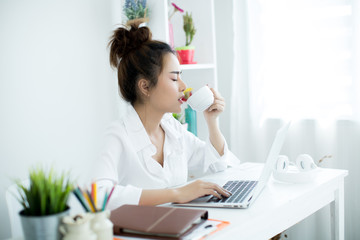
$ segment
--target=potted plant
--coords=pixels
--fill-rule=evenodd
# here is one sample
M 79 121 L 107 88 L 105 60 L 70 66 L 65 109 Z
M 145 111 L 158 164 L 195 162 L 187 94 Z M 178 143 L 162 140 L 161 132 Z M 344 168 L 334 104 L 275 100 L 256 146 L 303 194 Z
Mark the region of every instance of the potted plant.
M 192 14 L 187 12 L 186 13 L 183 17 L 183 27 L 185 34 L 186 41 L 184 47 L 177 47 L 176 50 L 178 54 L 180 62 L 180 64 L 192 64 L 197 63 L 193 61 L 195 47 L 190 45 L 196 32 L 193 22 Z
M 140 22 L 141 23 L 145 23 L 149 21 L 148 14 L 147 0 L 125 0 L 125 3 L 123 9 L 125 15 L 128 20 L 126 24 L 127 25 L 129 26 L 134 23 Z
M 18 188 L 19 196 L 18 200 L 24 209 L 19 213 L 20 215 L 23 232 L 26 240 L 38 240 L 42 239 L 51 240 L 57 240 L 61 238 L 59 231 L 59 227 L 62 217 L 69 214 L 69 208 L 67 205 L 68 198 L 73 189 L 73 185 L 70 181 L 68 174 L 62 173 L 60 176 L 56 175 L 52 167 L 48 173 L 42 168 L 30 168 L 29 186 L 24 185 L 20 181 L 16 181 Z

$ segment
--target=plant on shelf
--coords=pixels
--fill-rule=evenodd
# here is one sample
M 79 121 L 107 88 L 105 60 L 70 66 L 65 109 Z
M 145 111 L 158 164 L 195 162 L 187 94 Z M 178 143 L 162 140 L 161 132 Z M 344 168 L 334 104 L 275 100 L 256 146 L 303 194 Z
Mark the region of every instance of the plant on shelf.
M 174 3 L 171 3 L 171 5 L 173 8 L 173 10 L 171 14 L 169 14 L 169 19 L 168 17 L 169 21 L 170 21 L 172 17 L 173 17 L 176 12 L 184 13 L 183 12 L 185 11 L 182 9 Z
M 141 22 L 139 23 L 144 23 L 149 21 L 148 14 L 147 0 L 125 0 L 125 3 L 123 9 L 125 15 L 128 20 L 126 24 L 126 25 L 130 26 L 132 23 Z
M 174 118 L 180 122 L 181 124 L 185 124 L 185 116 L 183 112 L 183 110 L 179 113 L 174 113 L 172 114 Z
M 69 211 L 69 208 L 67 204 L 68 199 L 73 189 L 73 185 L 69 178 L 69 174 L 63 173 L 59 176 L 54 172 L 53 167 L 48 172 L 40 167 L 37 168 L 31 168 L 29 175 L 29 185 L 16 180 L 19 195 L 18 200 L 24 209 L 19 213 L 21 219 L 24 235 L 27 236 L 26 239 L 60 239 L 61 236 L 58 230 L 60 222 L 63 216 L 68 215 Z
M 183 28 L 185 32 L 186 38 L 186 44 L 184 45 L 188 46 L 190 45 L 196 32 L 196 30 L 193 23 L 192 15 L 191 12 L 189 15 L 187 11 L 186 13 L 183 17 L 184 23 Z
M 173 26 L 171 22 L 171 18 L 173 17 L 176 12 L 184 13 L 183 12 L 185 11 L 182 9 L 174 3 L 171 3 L 171 5 L 173 8 L 173 10 L 171 14 L 169 13 L 168 21 L 169 31 L 169 41 L 171 48 L 174 48 L 174 41 L 173 30 Z
M 177 47 L 176 49 L 179 56 L 180 63 L 183 64 L 193 64 L 197 63 L 193 61 L 195 47 L 191 45 L 194 36 L 196 32 L 196 30 L 193 22 L 192 13 L 190 13 L 190 15 L 187 11 L 186 13 L 183 17 L 183 29 L 185 33 L 185 39 L 186 37 L 185 46 L 183 47 Z

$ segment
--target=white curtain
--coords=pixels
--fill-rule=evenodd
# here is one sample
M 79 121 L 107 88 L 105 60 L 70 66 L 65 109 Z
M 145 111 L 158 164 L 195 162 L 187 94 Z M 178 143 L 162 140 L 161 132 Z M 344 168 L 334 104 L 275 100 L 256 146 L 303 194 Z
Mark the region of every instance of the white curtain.
M 359 206 L 360 194 L 358 183 L 360 179 L 360 103 L 360 81 L 357 67 L 360 63 L 359 58 L 360 9 L 358 1 L 344 0 L 233 0 L 234 35 L 234 59 L 231 113 L 231 149 L 243 161 L 263 162 L 277 129 L 287 120 L 293 120 L 282 153 L 294 160 L 298 154 L 305 153 L 311 154 L 316 161 L 326 155 L 333 156 L 321 163 L 321 167 L 348 169 L 350 174 L 345 180 L 345 239 L 360 239 L 358 228 L 360 220 L 360 210 Z M 329 207 L 325 207 L 310 217 L 286 231 L 289 239 L 330 239 L 330 226 Z

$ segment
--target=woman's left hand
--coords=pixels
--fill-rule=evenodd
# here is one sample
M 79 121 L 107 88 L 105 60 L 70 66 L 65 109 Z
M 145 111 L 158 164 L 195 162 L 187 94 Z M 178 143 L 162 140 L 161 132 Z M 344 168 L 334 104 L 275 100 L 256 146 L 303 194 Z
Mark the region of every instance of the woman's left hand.
M 213 104 L 207 109 L 204 112 L 204 116 L 207 122 L 211 121 L 212 120 L 216 120 L 219 115 L 224 111 L 225 107 L 225 101 L 224 99 L 215 89 L 211 88 L 209 89 L 213 92 L 214 100 Z

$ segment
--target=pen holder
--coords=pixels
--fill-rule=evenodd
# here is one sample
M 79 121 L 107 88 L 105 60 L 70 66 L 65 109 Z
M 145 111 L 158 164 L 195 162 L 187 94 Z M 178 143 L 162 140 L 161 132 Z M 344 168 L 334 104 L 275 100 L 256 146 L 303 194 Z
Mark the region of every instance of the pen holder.
M 110 220 L 110 212 L 109 210 L 106 210 L 102 211 L 93 213 L 89 213 L 93 216 L 91 223 L 91 227 L 97 236 L 97 240 L 113 240 L 113 224 Z

